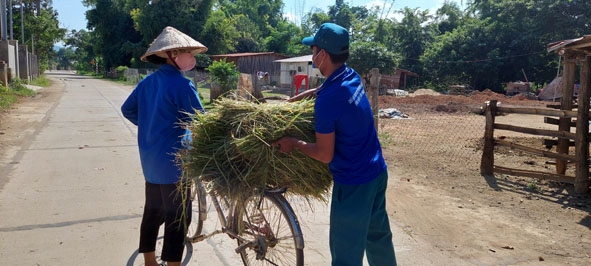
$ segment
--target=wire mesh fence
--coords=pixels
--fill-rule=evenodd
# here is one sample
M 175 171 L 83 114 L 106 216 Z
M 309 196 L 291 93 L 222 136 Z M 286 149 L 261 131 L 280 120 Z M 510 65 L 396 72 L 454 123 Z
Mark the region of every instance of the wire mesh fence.
M 428 176 L 438 174 L 443 174 L 443 170 L 448 173 L 471 172 L 477 175 L 482 153 L 482 140 L 484 129 L 485 117 L 475 114 L 453 114 L 442 112 L 432 112 L 410 113 L 403 111 L 409 117 L 401 119 L 380 118 L 378 127 L 381 141 L 390 165 L 411 169 L 418 175 Z

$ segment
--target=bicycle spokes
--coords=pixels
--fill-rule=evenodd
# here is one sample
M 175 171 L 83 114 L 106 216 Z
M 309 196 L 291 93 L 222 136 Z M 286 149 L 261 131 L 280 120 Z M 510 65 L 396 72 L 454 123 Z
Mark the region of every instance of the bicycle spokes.
M 248 198 L 244 203 L 237 219 L 239 229 L 238 233 L 242 238 L 237 240 L 241 248 L 236 250 L 241 254 L 245 265 L 299 265 L 303 259 L 303 253 L 302 249 L 296 247 L 294 232 L 294 228 L 297 224 L 293 223 L 290 215 L 284 204 L 283 198 L 274 196 L 263 195 Z

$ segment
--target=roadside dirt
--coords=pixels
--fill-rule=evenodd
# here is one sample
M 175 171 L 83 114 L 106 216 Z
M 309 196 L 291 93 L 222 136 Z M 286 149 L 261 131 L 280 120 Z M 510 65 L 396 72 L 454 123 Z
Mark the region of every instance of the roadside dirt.
M 440 252 L 439 256 L 461 259 L 467 265 L 591 265 L 591 195 L 574 195 L 571 186 L 558 183 L 497 174 L 494 178 L 484 178 L 479 174 L 484 118 L 476 114 L 485 101 L 495 99 L 506 105 L 533 106 L 543 107 L 548 104 L 519 97 L 509 98 L 487 91 L 468 96 L 437 95 L 425 90 L 420 90 L 408 97 L 380 96 L 380 108 L 397 108 L 412 119 L 379 119 L 379 129 L 390 171 L 387 208 L 393 222 L 404 228 L 404 232 L 418 243 L 428 243 Z M 0 115 L 0 158 L 3 165 L 12 163 L 6 159 L 14 157 L 15 147 L 35 128 L 24 118 L 23 111 L 14 112 L 20 106 L 30 107 L 52 105 L 60 96 L 61 90 L 42 90 L 37 96 L 23 99 L 13 110 L 3 111 Z M 553 166 L 547 164 L 547 160 L 508 150 L 499 150 L 498 158 L 508 167 L 521 168 L 542 168 L 551 171 Z M 515 122 L 522 126 L 544 127 L 539 118 L 533 119 L 528 116 L 509 115 L 498 119 Z M 521 143 L 540 146 L 540 139 L 507 134 L 506 137 Z M 441 265 L 436 260 L 431 265 Z M 431 254 L 415 254 L 427 257 Z
M 591 195 L 575 195 L 570 185 L 528 178 L 496 174 L 494 178 L 485 178 L 480 175 L 480 164 L 485 117 L 478 114 L 485 101 L 498 100 L 504 106 L 543 107 L 550 103 L 518 97 L 510 98 L 490 91 L 478 92 L 469 96 L 440 95 L 427 90 L 420 90 L 408 97 L 381 96 L 379 103 L 381 108 L 397 108 L 411 119 L 379 119 L 379 126 L 392 180 L 389 185 L 388 209 L 391 216 L 417 241 L 429 242 L 447 256 L 461 258 L 469 265 L 591 265 Z M 547 158 L 533 156 L 508 149 L 497 148 L 495 154 L 495 164 L 513 168 L 553 172 L 556 166 L 549 164 Z M 497 122 L 513 124 L 525 127 L 552 129 L 556 130 L 556 126 L 544 124 L 542 116 L 517 115 L 497 116 Z M 494 136 L 543 150 L 541 138 L 500 131 Z

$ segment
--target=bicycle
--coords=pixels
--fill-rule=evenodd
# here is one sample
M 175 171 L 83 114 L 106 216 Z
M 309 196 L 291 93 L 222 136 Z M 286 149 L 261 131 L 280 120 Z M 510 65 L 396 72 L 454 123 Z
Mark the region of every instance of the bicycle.
M 245 266 L 258 265 L 288 265 L 303 266 L 304 256 L 303 250 L 304 246 L 303 234 L 296 216 L 291 206 L 283 195 L 287 190 L 286 188 L 276 189 L 267 189 L 253 193 L 249 197 L 232 199 L 218 195 L 212 190 L 205 187 L 204 183 L 194 180 L 191 186 L 191 198 L 193 202 L 191 223 L 187 229 L 186 240 L 192 243 L 200 242 L 215 235 L 224 233 L 237 241 L 238 246 L 234 251 L 240 255 Z M 208 234 L 202 234 L 204 222 L 206 221 L 209 207 L 207 203 L 208 198 L 211 200 L 216 211 L 221 227 Z

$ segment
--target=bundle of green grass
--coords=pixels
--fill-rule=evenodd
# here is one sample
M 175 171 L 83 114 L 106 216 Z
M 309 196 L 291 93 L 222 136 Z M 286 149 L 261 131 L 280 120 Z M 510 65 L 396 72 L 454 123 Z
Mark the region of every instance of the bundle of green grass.
M 192 133 L 192 148 L 178 154 L 186 177 L 204 182 L 219 195 L 231 197 L 245 196 L 251 193 L 268 189 L 288 188 L 288 192 L 304 197 L 325 200 L 333 179 L 327 165 L 296 151 L 284 154 L 271 144 L 284 136 L 291 136 L 309 142 L 315 141 L 313 100 L 305 100 L 293 103 L 280 104 L 258 103 L 225 99 L 216 102 L 215 107 L 206 112 L 193 115 L 188 127 Z

